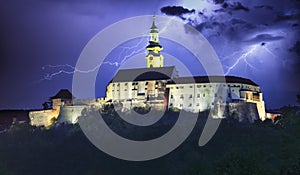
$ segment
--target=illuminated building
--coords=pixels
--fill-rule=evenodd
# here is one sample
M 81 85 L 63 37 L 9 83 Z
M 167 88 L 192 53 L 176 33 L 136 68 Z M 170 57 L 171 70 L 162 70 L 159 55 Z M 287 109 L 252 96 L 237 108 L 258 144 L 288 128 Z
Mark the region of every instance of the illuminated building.
M 73 106 L 70 100 L 74 98 L 71 93 L 67 93 L 66 90 L 59 92 L 56 96 L 52 97 L 52 109 L 36 111 L 30 111 L 30 116 L 31 124 L 37 126 L 49 126 L 56 120 L 60 123 L 76 123 L 84 108 L 92 105 L 100 108 L 106 104 L 118 104 L 123 111 L 128 111 L 136 107 L 150 107 L 153 109 L 162 110 L 166 109 L 173 110 L 183 110 L 191 112 L 200 112 L 212 109 L 213 113 L 212 118 L 224 118 L 228 116 L 234 116 L 240 121 L 245 121 L 252 122 L 258 119 L 265 120 L 266 116 L 263 96 L 259 86 L 251 80 L 244 78 L 232 76 L 207 76 L 179 77 L 175 66 L 164 67 L 164 59 L 160 52 L 164 48 L 160 45 L 159 38 L 159 32 L 154 19 L 150 32 L 149 44 L 145 49 L 149 52 L 146 56 L 146 68 L 128 69 L 120 69 L 106 87 L 106 98 L 97 99 L 81 100 L 82 105 Z M 222 89 L 224 93 L 219 93 L 219 89 Z
M 241 77 L 227 76 L 223 77 L 213 76 L 178 77 L 178 75 L 175 67 L 164 67 L 163 56 L 159 53 L 163 48 L 159 43 L 159 33 L 155 23 L 155 17 L 152 26 L 150 29 L 150 35 L 149 44 L 146 48 L 148 52 L 146 56 L 146 68 L 130 69 L 120 69 L 107 87 L 106 96 L 106 100 L 113 103 L 121 104 L 124 110 L 129 110 L 136 106 L 140 107 L 147 106 L 147 105 L 157 109 L 165 109 L 163 108 L 183 110 L 194 112 L 199 112 L 215 108 L 215 103 L 219 98 L 223 99 L 220 103 L 226 106 L 225 113 L 220 116 L 215 117 L 222 117 L 236 111 L 240 113 L 241 109 L 245 107 L 257 114 L 261 120 L 264 120 L 266 115 L 265 110 L 265 106 L 262 93 L 259 86 L 252 81 Z M 221 86 L 225 92 L 220 98 L 218 91 Z M 222 81 L 222 77 L 226 82 Z
M 73 95 L 66 89 L 62 89 L 54 96 L 49 99 L 51 99 L 52 109 L 48 109 L 35 111 L 31 111 L 29 112 L 30 124 L 34 126 L 49 126 L 54 123 L 57 119 L 61 111 L 61 108 L 65 106 L 72 106 Z

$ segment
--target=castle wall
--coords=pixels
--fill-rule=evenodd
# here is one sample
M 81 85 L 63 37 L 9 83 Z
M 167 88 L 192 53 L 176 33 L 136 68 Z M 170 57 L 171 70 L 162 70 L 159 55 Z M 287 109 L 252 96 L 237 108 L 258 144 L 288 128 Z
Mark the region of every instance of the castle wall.
M 107 95 L 105 99 L 110 100 L 114 103 L 122 103 L 122 107 L 128 109 L 130 109 L 135 106 L 139 107 L 143 107 L 147 104 L 148 104 L 156 108 L 158 108 L 162 109 L 165 101 L 165 96 L 166 88 L 165 84 L 166 82 L 164 79 L 163 81 L 149 80 L 150 81 L 146 81 L 124 82 L 120 82 L 110 83 L 107 87 Z
M 248 122 L 253 123 L 254 121 L 259 119 L 259 113 L 257 109 L 257 107 L 255 103 L 245 102 L 231 102 L 233 103 L 229 103 L 227 108 L 225 111 L 227 114 L 227 116 L 232 117 L 236 119 L 238 119 L 239 122 Z
M 146 104 L 157 104 L 162 110 L 165 101 L 168 101 L 168 108 L 172 108 L 183 109 L 192 112 L 199 112 L 216 108 L 215 103 L 221 99 L 221 103 L 243 102 L 235 104 L 241 106 L 242 103 L 249 103 L 252 109 L 253 103 L 256 107 L 256 110 L 260 119 L 264 120 L 266 115 L 265 110 L 265 106 L 259 86 L 237 83 L 207 83 L 173 84 L 168 84 L 158 83 L 158 81 L 140 81 L 138 82 L 120 82 L 110 83 L 107 88 L 107 99 L 110 99 L 114 102 L 122 103 L 123 108 L 131 109 L 134 106 L 143 106 Z M 168 95 L 166 96 L 167 100 L 164 101 L 166 89 L 168 89 Z M 218 93 L 219 89 L 222 88 L 224 93 Z M 238 107 L 238 109 L 242 109 L 242 107 Z M 162 99 L 158 98 L 160 95 Z
M 206 110 L 212 108 L 214 104 L 213 103 L 215 99 L 216 91 L 216 85 L 214 84 L 204 83 L 202 84 L 178 84 L 166 85 L 168 86 L 166 87 L 170 89 L 169 96 L 169 102 L 168 107 L 170 108 L 174 107 L 179 109 L 183 109 L 187 111 L 193 112 L 197 112 Z
M 58 117 L 60 110 L 61 109 L 57 108 L 55 109 L 44 110 L 36 111 L 31 111 L 29 112 L 30 124 L 33 126 L 46 126 L 46 127 L 51 125 Z
M 77 123 L 78 119 L 81 115 L 82 110 L 88 106 L 64 106 L 62 107 L 61 108 L 60 113 L 58 117 L 58 123 L 74 124 Z
M 194 84 L 170 84 L 166 87 L 170 89 L 169 101 L 168 108 L 174 108 L 183 109 L 187 111 L 194 112 L 206 111 L 204 110 L 216 108 L 215 103 L 221 99 L 221 103 L 225 103 L 240 102 L 242 103 L 236 103 L 240 105 L 244 103 L 251 103 L 251 109 L 254 104 L 259 117 L 261 120 L 265 120 L 265 106 L 260 89 L 258 86 L 236 83 L 200 83 Z M 218 93 L 218 88 L 223 88 L 224 93 Z M 238 108 L 242 109 L 241 107 Z

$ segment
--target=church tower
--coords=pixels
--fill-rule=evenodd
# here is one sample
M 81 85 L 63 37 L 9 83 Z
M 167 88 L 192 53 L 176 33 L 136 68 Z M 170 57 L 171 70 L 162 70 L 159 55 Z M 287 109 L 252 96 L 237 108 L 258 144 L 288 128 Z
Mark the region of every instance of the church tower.
M 164 58 L 163 57 L 160 53 L 160 52 L 163 48 L 159 43 L 159 34 L 157 26 L 156 28 L 155 15 L 153 18 L 152 28 L 151 26 L 150 31 L 150 35 L 149 44 L 146 48 L 146 49 L 148 52 L 147 56 L 146 57 L 146 66 L 147 68 L 158 67 L 163 67 Z

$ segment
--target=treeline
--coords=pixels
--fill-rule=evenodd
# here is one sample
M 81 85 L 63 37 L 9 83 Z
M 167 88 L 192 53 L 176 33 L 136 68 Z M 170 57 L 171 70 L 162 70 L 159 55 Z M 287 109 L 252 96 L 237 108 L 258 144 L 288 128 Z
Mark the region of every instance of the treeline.
M 31 127 L 27 123 L 15 125 L 7 132 L 0 134 L 0 175 L 49 174 L 50 175 L 69 174 L 144 174 L 180 174 L 244 175 L 266 174 L 275 175 L 296 175 L 300 174 L 300 118 L 299 107 L 285 107 L 282 111 L 282 116 L 275 119 L 274 123 L 270 120 L 258 121 L 253 124 L 247 123 L 239 123 L 233 119 L 223 120 L 216 133 L 212 139 L 203 147 L 198 147 L 198 141 L 208 116 L 208 111 L 200 113 L 196 126 L 186 141 L 171 153 L 163 157 L 151 161 L 141 162 L 132 162 L 120 160 L 112 157 L 99 150 L 93 145 L 89 141 L 82 132 L 79 125 L 65 125 L 55 126 L 51 129 Z M 120 135 L 135 140 L 144 140 L 156 138 L 170 130 L 178 117 L 178 112 L 174 111 L 170 111 L 165 114 L 159 124 L 144 128 L 131 125 L 120 119 L 115 111 L 111 111 L 108 113 L 103 113 L 103 117 L 110 128 Z M 141 113 L 145 113 L 144 109 L 134 109 Z

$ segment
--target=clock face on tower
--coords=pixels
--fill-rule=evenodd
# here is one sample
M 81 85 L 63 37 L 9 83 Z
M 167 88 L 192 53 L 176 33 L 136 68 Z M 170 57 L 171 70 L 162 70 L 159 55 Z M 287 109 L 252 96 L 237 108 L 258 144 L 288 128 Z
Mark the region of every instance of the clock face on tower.
M 153 60 L 153 57 L 148 58 L 151 60 Z

